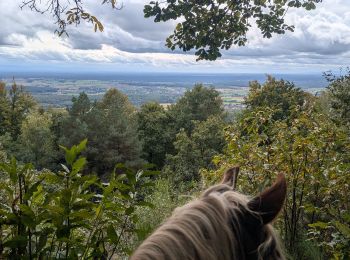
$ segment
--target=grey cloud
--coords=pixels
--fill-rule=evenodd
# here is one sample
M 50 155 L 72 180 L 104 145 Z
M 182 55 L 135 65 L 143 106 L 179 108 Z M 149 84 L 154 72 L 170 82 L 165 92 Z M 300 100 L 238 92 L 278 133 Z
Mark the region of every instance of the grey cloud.
M 276 35 L 270 39 L 259 40 L 257 34 L 259 33 L 254 34 L 251 42 L 248 42 L 247 46 L 242 48 L 234 48 L 224 53 L 226 57 L 270 57 L 285 56 L 296 57 L 299 55 L 307 55 L 309 59 L 326 59 L 330 56 L 334 57 L 336 56 L 340 57 L 350 51 L 350 5 L 343 7 L 343 13 L 335 13 L 328 11 L 331 9 L 320 8 L 316 14 L 295 13 L 291 13 L 290 23 L 295 24 L 296 28 L 295 32 L 282 35 Z M 325 2 L 325 6 L 331 2 Z
M 25 35 L 29 37 L 34 35 L 36 31 L 41 30 L 51 30 L 53 31 L 55 27 L 50 17 L 36 13 L 29 11 L 31 10 L 25 9 L 21 10 L 19 7 L 20 1 L 1 1 L 0 4 L 1 29 L 0 36 L 3 39 L 12 33 L 16 33 Z
M 236 48 L 224 52 L 223 60 L 234 60 L 243 64 L 248 60 L 250 65 L 255 61 L 256 63 L 277 64 L 283 63 L 294 64 L 345 64 L 349 61 L 350 41 L 350 5 L 346 4 L 349 0 L 325 0 L 316 11 L 309 13 L 300 10 L 287 14 L 288 19 L 296 26 L 296 32 L 262 40 L 259 32 L 252 31 L 253 37 L 246 47 Z M 130 53 L 154 53 L 154 55 L 165 53 L 184 53 L 178 49 L 174 52 L 167 49 L 164 45 L 166 37 L 171 34 L 176 22 L 160 23 L 154 23 L 152 19 L 144 19 L 143 10 L 144 3 L 126 2 L 122 10 L 116 11 L 106 6 L 101 6 L 99 1 L 90 1 L 87 8 L 95 15 L 100 18 L 105 26 L 105 31 L 101 33 L 94 33 L 91 24 L 81 24 L 78 29 L 73 26 L 69 28 L 69 38 L 65 38 L 65 42 L 69 44 L 73 54 L 78 51 L 101 50 L 103 45 L 112 46 L 116 49 Z M 2 28 L 0 32 L 0 46 L 22 46 L 21 36 L 28 40 L 39 39 L 38 32 L 44 31 L 54 32 L 56 26 L 49 15 L 42 15 L 26 10 L 19 10 L 19 1 L 6 1 L 0 0 L 0 13 Z M 33 54 L 23 54 L 22 58 L 65 61 L 69 59 L 84 62 L 94 62 L 93 58 L 80 55 L 69 57 L 52 51 L 45 53 L 37 52 Z M 146 59 L 138 59 L 134 54 L 127 62 L 136 62 L 142 64 L 148 64 Z M 120 60 L 118 57 L 110 62 L 125 62 L 125 57 Z M 5 54 L 0 51 L 0 56 Z
M 122 9 L 120 11 L 108 10 L 102 8 L 98 8 L 98 5 L 91 6 L 91 10 L 96 10 L 97 15 L 101 17 L 102 21 L 106 24 L 106 29 L 110 28 L 112 31 L 116 24 L 119 28 L 130 33 L 134 36 L 137 37 L 153 41 L 164 41 L 167 36 L 173 31 L 174 26 L 177 22 L 171 21 L 164 23 L 154 23 L 153 18 L 144 18 L 143 10 L 144 6 L 147 2 L 146 0 L 144 3 L 125 2 Z
M 74 48 L 83 49 L 96 49 L 100 48 L 101 44 L 107 44 L 116 47 L 121 50 L 133 52 L 137 53 L 142 52 L 170 52 L 165 46 L 165 38 L 170 34 L 173 27 L 173 23 L 160 23 L 156 24 L 150 19 L 145 19 L 143 16 L 143 4 L 127 3 L 119 12 L 108 8 L 101 8 L 98 3 L 93 4 L 89 3 L 88 7 L 94 15 L 98 16 L 104 24 L 105 30 L 103 33 L 93 33 L 92 30 L 91 25 L 83 25 L 77 30 L 70 30 L 70 42 Z
M 154 52 L 165 51 L 164 44 L 162 41 L 153 41 L 138 37 L 135 36 L 129 32 L 125 31 L 117 26 L 113 26 L 114 29 L 112 30 L 106 28 L 106 31 L 102 33 L 98 33 L 91 32 L 91 28 L 87 28 L 83 30 L 71 32 L 68 40 L 74 49 L 100 49 L 102 44 L 106 44 L 117 48 L 124 51 L 137 52 Z
M 166 51 L 164 45 L 164 41 L 171 24 L 156 24 L 150 19 L 143 18 L 143 4 L 133 4 L 135 3 L 126 4 L 122 10 L 118 11 L 113 10 L 107 6 L 102 6 L 97 2 L 93 3 L 88 3 L 87 7 L 91 9 L 91 13 L 95 15 L 101 19 L 105 26 L 105 32 L 101 32 L 94 33 L 92 25 L 83 23 L 77 28 L 71 25 L 68 29 L 69 35 L 68 42 L 70 42 L 73 48 L 80 49 L 100 49 L 102 44 L 107 44 L 126 51 L 141 52 L 147 52 L 151 51 L 158 52 Z M 8 37 L 14 33 L 23 35 L 29 38 L 35 38 L 38 31 L 47 30 L 53 33 L 56 28 L 49 14 L 42 15 L 31 11 L 27 9 L 19 10 L 19 2 L 13 1 L 7 3 L 3 2 L 0 3 L 0 13 L 2 25 L 2 30 L 0 33 L 0 45 L 18 45 Z M 20 15 L 12 15 L 17 12 Z

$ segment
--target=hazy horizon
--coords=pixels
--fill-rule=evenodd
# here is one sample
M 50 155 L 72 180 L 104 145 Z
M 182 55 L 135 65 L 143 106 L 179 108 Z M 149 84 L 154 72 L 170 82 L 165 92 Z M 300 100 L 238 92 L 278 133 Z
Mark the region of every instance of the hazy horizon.
M 0 1 L 0 12 L 2 23 L 2 29 L 0 33 L 0 71 L 15 73 L 19 71 L 50 71 L 71 72 L 86 71 L 87 73 L 95 71 L 102 72 L 170 72 L 247 73 L 320 73 L 330 70 L 337 70 L 348 65 L 350 58 L 350 6 L 347 0 L 325 0 L 317 5 L 316 10 L 308 11 L 302 9 L 290 9 L 285 17 L 287 23 L 295 25 L 295 31 L 280 35 L 275 35 L 270 39 L 263 38 L 259 30 L 254 25 L 248 33 L 248 44 L 244 47 L 234 47 L 227 51 L 223 51 L 223 57 L 213 62 L 207 61 L 196 62 L 193 52 L 171 51 L 165 47 L 165 38 L 172 33 L 176 22 L 154 23 L 152 19 L 145 19 L 143 13 L 143 6 L 149 2 L 145 0 L 131 0 L 125 4 L 123 9 L 117 12 L 100 5 L 100 1 L 85 3 L 86 7 L 100 17 L 106 27 L 103 33 L 94 33 L 90 24 L 83 23 L 78 27 L 69 27 L 69 37 L 57 37 L 54 33 L 56 26 L 51 19 L 50 14 L 41 15 L 26 8 L 22 10 L 18 7 L 21 1 Z
M 185 73 L 175 72 L 173 73 L 145 72 L 91 73 L 37 73 L 25 72 L 27 73 L 17 74 L 14 78 L 17 84 L 21 85 L 37 99 L 42 106 L 47 107 L 51 106 L 58 107 L 70 106 L 72 97 L 84 92 L 94 100 L 100 99 L 106 92 L 109 88 L 116 88 L 127 96 L 134 105 L 139 106 L 150 101 L 154 101 L 165 104 L 176 102 L 186 91 L 192 88 L 197 84 L 202 84 L 208 87 L 213 87 L 218 90 L 222 98 L 227 109 L 241 109 L 243 98 L 247 95 L 249 82 L 255 80 L 261 83 L 266 81 L 267 75 L 262 73 L 197 73 L 189 72 Z M 319 74 L 274 74 L 275 79 L 283 79 L 294 83 L 296 87 L 299 87 L 313 94 L 320 93 L 327 85 L 327 81 Z M 13 80 L 12 74 L 6 78 L 0 73 L 0 80 L 5 81 L 9 86 Z

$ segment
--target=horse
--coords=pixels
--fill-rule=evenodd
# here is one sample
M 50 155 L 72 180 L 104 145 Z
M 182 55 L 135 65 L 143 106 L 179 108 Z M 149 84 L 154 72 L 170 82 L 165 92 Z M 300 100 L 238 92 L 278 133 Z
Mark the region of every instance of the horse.
M 135 260 L 232 260 L 238 259 L 243 260 L 285 259 L 280 241 L 271 224 L 281 211 L 286 196 L 287 186 L 284 174 L 279 174 L 274 184 L 255 197 L 251 198 L 235 191 L 239 167 L 232 167 L 225 172 L 221 183 L 205 190 L 199 198 L 181 207 L 175 209 L 172 215 L 152 234 L 138 247 L 130 259 Z

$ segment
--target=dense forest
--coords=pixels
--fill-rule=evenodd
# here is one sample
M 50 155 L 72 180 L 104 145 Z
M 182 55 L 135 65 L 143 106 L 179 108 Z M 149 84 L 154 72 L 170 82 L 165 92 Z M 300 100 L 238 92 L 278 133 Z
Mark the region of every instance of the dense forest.
M 288 183 L 288 196 L 282 213 L 275 224 L 284 243 L 286 254 L 292 259 L 350 259 L 350 198 L 350 72 L 342 76 L 335 76 L 331 73 L 324 74 L 330 83 L 327 89 L 315 96 L 300 89 L 291 82 L 268 77 L 265 83 L 251 82 L 244 109 L 231 114 L 224 110 L 222 100 L 216 90 L 198 85 L 187 91 L 175 104 L 165 107 L 155 102 L 146 103 L 139 108 L 134 107 L 125 95 L 115 89 L 109 89 L 101 100 L 91 100 L 84 92 L 72 99 L 72 105 L 66 109 L 42 108 L 25 89 L 14 82 L 10 85 L 0 84 L 0 258 L 26 258 L 109 259 L 128 256 L 176 207 L 184 204 L 208 186 L 217 182 L 228 167 L 239 165 L 242 172 L 238 181 L 238 190 L 246 194 L 256 194 L 269 184 L 278 172 L 285 173 Z

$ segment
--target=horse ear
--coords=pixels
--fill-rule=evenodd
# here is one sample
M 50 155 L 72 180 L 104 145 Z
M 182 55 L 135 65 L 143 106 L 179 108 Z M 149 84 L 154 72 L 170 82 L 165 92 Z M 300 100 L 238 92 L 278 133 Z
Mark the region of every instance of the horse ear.
M 235 167 L 233 167 L 226 170 L 224 174 L 223 178 L 221 182 L 222 184 L 226 184 L 234 188 L 235 190 L 237 181 L 239 171 L 239 167 L 237 166 Z
M 249 201 L 248 204 L 249 209 L 260 214 L 262 218 L 264 224 L 267 224 L 273 221 L 281 210 L 286 196 L 287 188 L 286 180 L 284 174 L 280 173 L 277 178 L 274 184 L 269 188 L 264 191 L 258 196 Z

